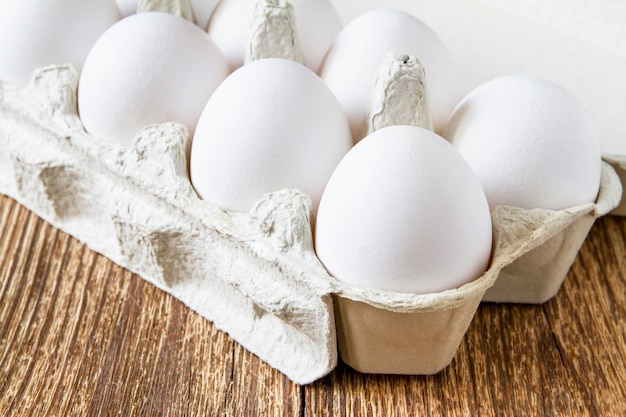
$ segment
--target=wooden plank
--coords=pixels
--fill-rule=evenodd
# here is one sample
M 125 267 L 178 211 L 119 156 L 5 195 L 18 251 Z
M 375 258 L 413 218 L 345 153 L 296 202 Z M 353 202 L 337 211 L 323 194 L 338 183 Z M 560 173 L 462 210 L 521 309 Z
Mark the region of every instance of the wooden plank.
M 234 417 L 244 416 L 291 417 L 300 415 L 302 407 L 302 387 L 291 382 L 282 374 L 260 360 L 241 346 L 237 344 L 235 348 L 233 375 L 233 381 L 227 403 L 227 411 L 225 415 Z
M 571 392 L 579 392 L 589 410 L 589 415 L 607 416 L 611 415 L 626 416 L 626 223 L 623 219 L 605 218 L 597 222 L 584 244 L 564 286 L 558 297 L 544 307 L 555 339 L 572 380 Z M 573 414 L 580 415 L 577 409 Z
M 109 415 L 190 415 L 203 410 L 213 410 L 219 414 L 224 408 L 232 378 L 234 342 L 208 322 L 171 297 L 136 276 L 94 253 L 72 238 L 55 230 L 20 206 L 1 196 L 2 260 L 0 270 L 0 416 Z
M 626 416 L 626 218 L 608 217 L 599 220 L 590 233 L 558 296 L 541 306 L 482 304 L 451 366 L 435 376 L 363 375 L 342 364 L 328 376 L 308 386 L 297 386 L 178 301 L 53 228 L 10 199 L 0 195 L 0 416 L 33 416 L 80 415 L 99 416 L 128 415 L 297 416 L 468 416 L 533 415 Z

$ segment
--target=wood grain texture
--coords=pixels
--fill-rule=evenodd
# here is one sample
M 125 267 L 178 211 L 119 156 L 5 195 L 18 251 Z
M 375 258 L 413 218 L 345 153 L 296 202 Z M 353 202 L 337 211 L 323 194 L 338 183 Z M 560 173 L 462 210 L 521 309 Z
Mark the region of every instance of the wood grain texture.
M 399 416 L 626 416 L 626 218 L 610 217 L 600 219 L 592 229 L 558 296 L 541 306 L 482 304 L 451 366 L 435 376 L 362 375 L 341 364 L 331 374 L 308 386 L 297 386 L 178 301 L 92 251 L 74 239 L 52 227 L 9 198 L 0 195 L 0 416 Z

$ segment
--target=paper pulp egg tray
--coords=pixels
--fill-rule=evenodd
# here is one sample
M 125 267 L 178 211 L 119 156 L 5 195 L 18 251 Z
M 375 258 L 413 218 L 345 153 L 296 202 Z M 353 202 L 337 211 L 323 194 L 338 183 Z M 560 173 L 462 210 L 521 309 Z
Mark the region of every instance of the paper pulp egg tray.
M 594 220 L 617 206 L 621 193 L 620 182 L 611 166 L 604 164 L 601 190 L 597 202 L 557 212 L 500 207 L 494 213 L 494 249 L 490 268 L 482 277 L 455 290 L 423 295 L 393 293 L 347 286 L 330 277 L 314 253 L 310 221 L 311 203 L 309 197 L 296 190 L 281 190 L 263 196 L 248 213 L 228 213 L 208 201 L 199 200 L 190 183 L 186 172 L 191 139 L 183 126 L 175 123 L 147 126 L 137 134 L 134 145 L 127 149 L 96 139 L 85 132 L 76 111 L 77 70 L 70 66 L 53 66 L 37 70 L 29 86 L 19 89 L 0 82 L 0 192 L 15 199 L 45 220 L 185 303 L 256 355 L 298 383 L 310 383 L 335 368 L 339 352 L 346 363 L 364 372 L 424 374 L 436 373 L 451 362 L 481 300 L 506 301 L 523 292 L 527 302 L 539 302 L 554 295 Z

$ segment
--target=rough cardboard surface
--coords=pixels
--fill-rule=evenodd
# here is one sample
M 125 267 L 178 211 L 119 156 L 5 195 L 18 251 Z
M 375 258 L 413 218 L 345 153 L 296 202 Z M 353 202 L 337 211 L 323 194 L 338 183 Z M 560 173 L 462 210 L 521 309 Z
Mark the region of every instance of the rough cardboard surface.
M 138 133 L 134 147 L 124 150 L 89 136 L 83 130 L 75 111 L 76 72 L 70 67 L 53 67 L 40 70 L 27 90 L 17 90 L 0 83 L 0 191 L 14 198 L 55 226 L 69 233 L 104 255 L 178 298 L 226 331 L 236 340 L 297 382 L 306 383 L 322 376 L 334 368 L 337 360 L 330 279 L 313 253 L 309 217 L 311 200 L 297 191 L 285 190 L 263 197 L 249 214 L 230 215 L 210 203 L 199 200 L 187 179 L 187 162 L 190 140 L 185 128 L 173 123 L 147 127 Z
M 611 156 L 605 155 L 604 159 L 613 166 L 619 177 L 622 184 L 623 188 L 626 187 L 626 153 L 623 155 L 615 155 Z M 618 206 L 610 212 L 610 214 L 624 216 L 626 216 L 626 196 L 622 195 L 622 198 Z
M 173 14 L 184 18 L 192 22 L 195 22 L 195 15 L 190 0 L 138 0 L 137 12 L 146 12 L 155 11 Z
M 483 295 L 499 280 L 500 271 L 513 265 L 524 266 L 524 275 L 544 275 L 544 270 L 534 271 L 535 260 L 524 260 L 527 253 L 545 244 L 555 251 L 567 250 L 563 267 L 574 257 L 593 219 L 609 211 L 618 204 L 622 189 L 614 171 L 605 163 L 602 187 L 597 203 L 558 212 L 526 211 L 504 207 L 494 213 L 494 251 L 490 269 L 480 278 L 457 289 L 426 295 L 402 294 L 345 286 L 328 275 L 313 252 L 310 222 L 311 199 L 296 190 L 283 190 L 263 196 L 248 214 L 227 213 L 215 205 L 199 199 L 188 180 L 187 168 L 190 140 L 184 128 L 176 123 L 148 126 L 138 133 L 133 147 L 124 149 L 86 134 L 76 113 L 77 72 L 70 66 L 57 66 L 38 70 L 28 88 L 18 89 L 0 82 L 0 192 L 9 195 L 52 224 L 189 305 L 248 349 L 298 383 L 308 383 L 331 371 L 337 363 L 337 336 L 343 358 L 356 368 L 368 372 L 433 373 L 450 363 Z M 571 226 L 576 228 L 574 245 L 565 245 L 571 235 L 559 235 Z M 389 341 L 405 340 L 391 349 Z M 338 313 L 336 333 L 334 311 Z M 411 367 L 405 365 L 419 358 Z
M 368 112 L 358 135 L 359 140 L 381 128 L 396 125 L 410 125 L 424 128 L 433 131 L 433 124 L 428 101 L 428 92 L 424 67 L 417 58 L 409 55 L 395 54 L 390 53 L 382 58 L 375 81 L 370 94 Z
M 351 287 L 339 287 L 334 297 L 338 343 L 338 349 L 343 360 L 352 367 L 362 372 L 401 374 L 434 374 L 447 366 L 452 360 L 486 290 L 494 284 L 502 267 L 510 262 L 517 254 L 502 246 L 499 239 L 496 243 L 496 253 L 490 268 L 482 277 L 459 288 L 434 294 L 405 294 Z
M 366 303 L 337 297 L 335 306 L 338 331 L 338 348 L 342 359 L 353 368 L 365 373 L 408 374 L 435 374 L 451 363 L 481 300 L 481 294 L 468 298 L 466 303 L 451 309 L 425 311 L 411 314 L 379 309 Z
M 253 19 L 250 30 L 246 62 L 272 57 L 288 59 L 303 64 L 303 58 L 298 37 L 293 7 L 287 0 L 264 0 L 257 3 L 254 8 Z

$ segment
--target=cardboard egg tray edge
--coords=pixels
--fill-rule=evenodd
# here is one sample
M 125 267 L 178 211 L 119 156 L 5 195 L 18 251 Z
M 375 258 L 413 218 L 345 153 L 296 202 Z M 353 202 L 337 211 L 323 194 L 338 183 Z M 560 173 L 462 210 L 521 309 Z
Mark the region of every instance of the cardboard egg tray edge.
M 55 66 L 37 70 L 29 86 L 21 90 L 0 83 L 0 193 L 10 196 L 54 226 L 70 234 L 98 252 L 181 300 L 256 355 L 297 383 L 310 383 L 331 371 L 338 361 L 337 350 L 348 364 L 365 372 L 428 374 L 438 372 L 451 361 L 482 298 L 496 287 L 516 286 L 533 272 L 557 290 L 594 220 L 617 206 L 622 188 L 612 167 L 603 165 L 603 185 L 597 204 L 589 204 L 558 212 L 532 211 L 503 207 L 494 212 L 494 253 L 491 267 L 482 277 L 460 288 L 436 294 L 399 294 L 344 286 L 329 276 L 314 254 L 310 225 L 310 199 L 296 190 L 283 190 L 264 196 L 248 214 L 227 213 L 211 203 L 198 199 L 186 176 L 190 140 L 184 127 L 175 123 L 148 126 L 138 133 L 133 147 L 125 150 L 91 137 L 83 129 L 76 112 L 77 72 L 70 66 Z M 544 253 L 546 247 L 567 249 L 554 270 L 532 271 L 533 253 Z M 403 336 L 406 342 L 395 350 L 389 350 L 388 340 Z M 404 335 L 412 327 L 424 342 L 416 344 Z M 573 244 L 563 246 L 563 240 L 574 239 Z M 511 277 L 500 282 L 507 269 Z M 423 335 L 438 334 L 436 340 Z
M 619 178 L 623 188 L 626 187 L 626 149 L 623 155 L 604 155 L 603 159 L 613 167 L 617 174 Z M 619 203 L 609 214 L 620 216 L 626 216 L 626 194 L 623 194 L 621 199 Z

